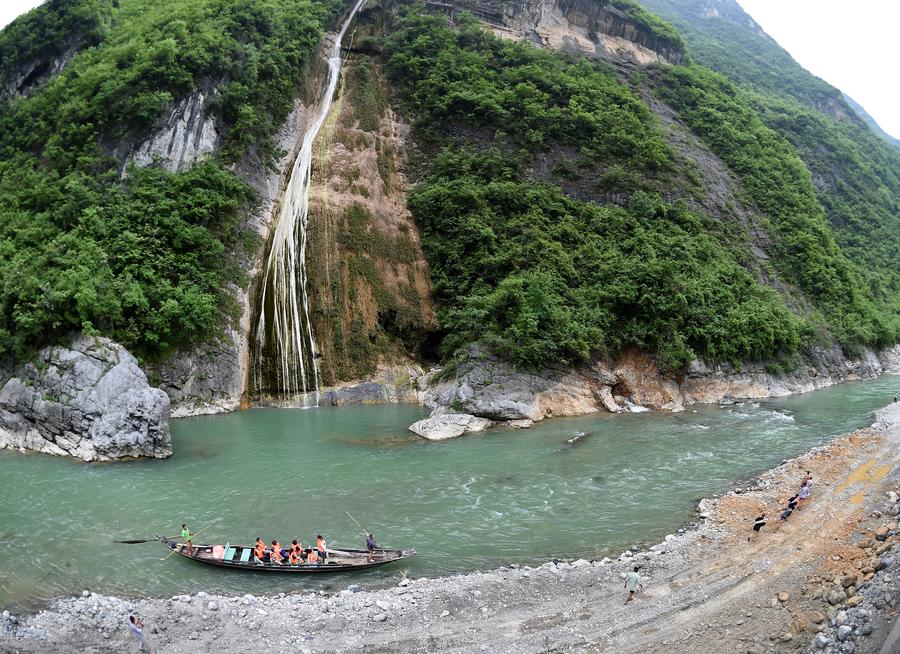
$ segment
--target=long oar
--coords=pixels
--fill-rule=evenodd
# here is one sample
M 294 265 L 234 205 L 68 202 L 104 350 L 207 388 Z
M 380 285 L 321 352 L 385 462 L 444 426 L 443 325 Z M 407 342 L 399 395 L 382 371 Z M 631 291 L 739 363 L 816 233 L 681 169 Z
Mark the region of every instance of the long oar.
M 126 540 L 115 540 L 112 542 L 119 544 L 138 544 L 142 543 L 153 542 L 158 539 L 154 538 L 152 539 L 146 539 L 140 540 L 142 539 Z M 177 537 L 165 537 L 171 539 Z
M 192 538 L 207 530 L 214 525 L 210 525 L 192 534 L 191 537 Z M 162 558 L 161 561 L 164 561 L 179 551 L 178 548 L 173 548 L 171 552 L 167 556 Z
M 345 511 L 345 512 L 351 519 L 364 533 L 368 538 L 369 532 L 348 512 L 350 511 Z

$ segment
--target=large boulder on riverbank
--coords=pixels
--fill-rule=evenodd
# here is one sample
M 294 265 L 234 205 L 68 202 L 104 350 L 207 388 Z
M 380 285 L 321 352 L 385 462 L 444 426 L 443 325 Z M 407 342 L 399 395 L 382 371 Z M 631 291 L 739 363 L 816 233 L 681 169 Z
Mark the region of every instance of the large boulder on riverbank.
M 167 457 L 172 453 L 169 429 L 169 400 L 164 392 L 150 386 L 136 359 L 122 346 L 106 338 L 81 336 L 75 339 L 69 347 L 49 347 L 40 351 L 35 361 L 19 366 L 5 379 L 0 376 L 0 448 L 11 448 L 78 457 L 86 461 L 119 459 L 126 457 Z

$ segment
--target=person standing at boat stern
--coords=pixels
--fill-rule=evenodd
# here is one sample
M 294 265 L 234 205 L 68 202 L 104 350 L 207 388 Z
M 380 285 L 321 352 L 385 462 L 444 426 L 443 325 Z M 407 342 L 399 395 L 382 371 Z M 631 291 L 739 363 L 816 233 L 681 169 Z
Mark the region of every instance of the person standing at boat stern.
M 318 556 L 322 563 L 326 563 L 328 554 L 327 553 L 327 544 L 325 539 L 322 534 L 317 534 L 316 539 L 316 548 L 318 552 Z
M 193 553 L 192 538 L 190 531 L 184 523 L 182 526 L 182 537 L 183 543 L 187 545 L 188 550 L 188 554 L 190 557 Z

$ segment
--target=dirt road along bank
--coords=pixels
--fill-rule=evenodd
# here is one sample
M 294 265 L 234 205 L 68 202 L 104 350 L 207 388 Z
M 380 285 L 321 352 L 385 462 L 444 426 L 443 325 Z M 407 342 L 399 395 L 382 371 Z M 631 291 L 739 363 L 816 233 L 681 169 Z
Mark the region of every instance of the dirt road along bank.
M 766 473 L 748 487 L 700 503 L 698 521 L 644 552 L 625 552 L 618 560 L 550 562 L 535 568 L 519 566 L 436 579 L 406 579 L 394 588 L 364 591 L 353 585 L 332 596 L 312 592 L 290 595 L 224 597 L 199 593 L 165 599 L 124 600 L 85 592 L 82 597 L 59 600 L 40 614 L 0 617 L 0 652 L 125 652 L 138 650 L 125 622 L 130 611 L 144 618 L 148 639 L 157 652 L 468 652 L 581 652 L 722 654 L 783 652 L 878 653 L 887 638 L 900 601 L 900 534 L 897 523 L 900 503 L 900 403 L 880 411 L 876 425 L 836 439 Z M 815 485 L 809 502 L 782 523 L 777 516 L 807 470 L 812 470 Z M 624 606 L 623 574 L 638 564 L 645 583 L 632 605 Z M 752 519 L 765 510 L 770 520 L 759 536 L 748 542 Z

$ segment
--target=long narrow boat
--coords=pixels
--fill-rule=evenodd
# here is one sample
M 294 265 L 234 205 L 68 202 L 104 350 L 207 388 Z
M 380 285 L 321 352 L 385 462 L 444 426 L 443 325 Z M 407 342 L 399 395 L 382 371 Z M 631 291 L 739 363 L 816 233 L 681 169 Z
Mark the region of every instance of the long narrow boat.
M 281 573 L 318 573 L 341 572 L 371 568 L 388 564 L 416 554 L 416 549 L 391 549 L 379 550 L 372 553 L 358 549 L 328 549 L 329 556 L 326 563 L 303 563 L 295 565 L 272 563 L 255 563 L 252 556 L 253 546 L 234 545 L 194 544 L 191 555 L 184 544 L 157 534 L 155 538 L 179 556 L 202 563 L 233 569 Z

